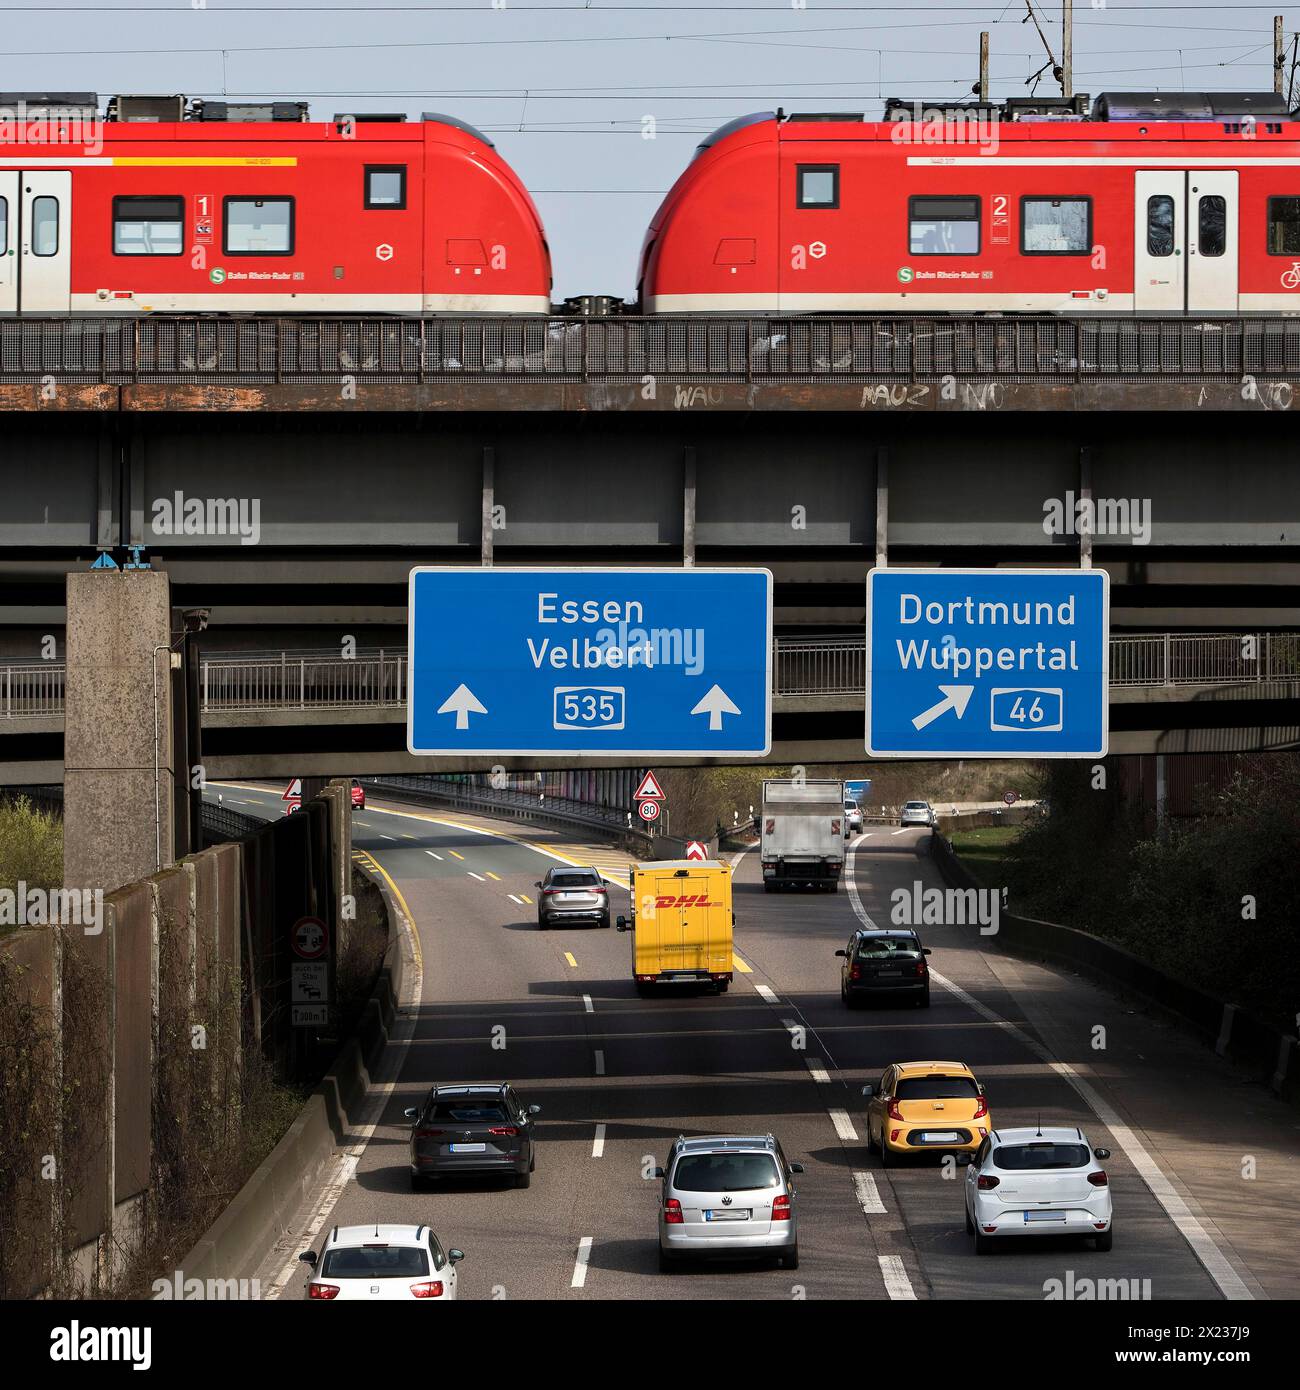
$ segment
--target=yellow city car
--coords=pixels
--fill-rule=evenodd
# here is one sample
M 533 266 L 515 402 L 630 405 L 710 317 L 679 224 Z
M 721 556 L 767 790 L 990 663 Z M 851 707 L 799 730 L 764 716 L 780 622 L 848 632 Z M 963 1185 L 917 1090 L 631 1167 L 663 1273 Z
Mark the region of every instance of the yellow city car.
M 880 1152 L 884 1166 L 889 1166 L 904 1155 L 937 1150 L 941 1152 L 975 1151 L 993 1128 L 984 1091 L 969 1067 L 962 1063 L 945 1061 L 895 1063 L 885 1069 L 876 1085 L 863 1086 L 863 1094 L 867 1099 L 867 1139 L 869 1150 Z

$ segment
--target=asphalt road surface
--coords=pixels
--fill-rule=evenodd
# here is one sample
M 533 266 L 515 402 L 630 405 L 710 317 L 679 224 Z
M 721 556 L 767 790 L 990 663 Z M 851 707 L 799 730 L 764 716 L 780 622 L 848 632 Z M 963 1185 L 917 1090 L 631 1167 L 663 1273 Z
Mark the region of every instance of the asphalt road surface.
M 534 884 L 551 861 L 585 857 L 553 832 L 381 801 L 354 815 L 353 848 L 371 855 L 398 889 L 418 930 L 423 983 L 418 1014 L 393 1092 L 355 1163 L 303 1215 L 303 1227 L 265 1268 L 263 1289 L 300 1298 L 306 1275 L 291 1259 L 327 1226 L 377 1221 L 430 1223 L 445 1245 L 463 1248 L 462 1298 L 1042 1298 L 1086 1280 L 1123 1280 L 1133 1299 L 1300 1297 L 1300 1208 L 1294 1199 L 1299 1117 L 1192 1039 L 1077 977 L 1006 958 L 975 927 L 922 927 L 935 977 L 930 1010 L 886 1005 L 848 1012 L 839 1000 L 837 951 L 858 924 L 890 925 L 892 890 L 943 886 L 925 848 L 929 831 L 874 827 L 853 842 L 850 881 L 833 894 L 763 893 L 755 855 L 742 855 L 735 879 L 737 973 L 730 994 L 638 999 L 630 978 L 630 937 L 593 927 L 537 929 Z M 1093 1145 L 1109 1146 L 1116 1235 L 1110 1254 L 1061 1238 L 1037 1237 L 977 1259 L 963 1223 L 962 1170 L 931 1157 L 887 1170 L 867 1151 L 861 1086 L 897 1060 L 967 1061 L 985 1085 L 996 1125 L 1079 1124 Z M 656 1255 L 658 1184 L 647 1175 L 679 1133 L 774 1133 L 807 1173 L 799 1180 L 800 1270 L 723 1264 L 661 1276 Z M 510 1080 L 526 1103 L 540 1103 L 536 1174 L 528 1191 L 469 1176 L 417 1194 L 409 1188 L 404 1107 L 416 1104 L 433 1082 Z M 280 815 L 278 792 L 222 788 L 239 811 Z M 614 879 L 626 855 L 593 846 L 587 855 Z M 616 914 L 626 894 L 611 890 Z

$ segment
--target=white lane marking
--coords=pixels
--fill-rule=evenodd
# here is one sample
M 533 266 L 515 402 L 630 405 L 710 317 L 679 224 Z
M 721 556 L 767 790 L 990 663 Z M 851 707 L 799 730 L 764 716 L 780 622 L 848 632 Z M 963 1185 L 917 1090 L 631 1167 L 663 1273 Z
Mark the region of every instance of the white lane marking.
M 906 833 L 906 828 L 901 828 L 891 832 L 891 835 L 896 836 Z
M 800 1026 L 794 1019 L 786 1018 L 782 1018 L 781 1023 L 787 1030 L 792 1032 Z
M 755 987 L 757 993 L 769 1004 L 775 1004 L 779 1002 L 776 994 L 771 988 L 763 984 L 757 984 Z
M 577 1251 L 574 1270 L 571 1282 L 571 1288 L 584 1288 L 586 1280 L 588 1265 L 593 1239 L 589 1236 L 585 1236 L 580 1239 Z
M 805 1059 L 805 1064 L 815 1082 L 819 1084 L 829 1084 L 830 1080 L 829 1074 L 821 1064 L 820 1059 L 809 1057 Z
M 596 1159 L 603 1157 L 605 1144 L 606 1124 L 602 1122 L 596 1124 L 592 1152 L 592 1157 Z
M 382 838 L 390 840 L 395 840 L 396 837 L 387 834 L 383 832 L 379 832 Z
M 1057 1060 L 1049 1050 L 1015 1024 L 1002 1019 L 984 1004 L 955 983 L 931 971 L 931 978 L 984 1018 L 999 1025 L 1071 1086 L 1083 1101 L 1109 1130 L 1115 1143 L 1124 1153 L 1225 1297 L 1230 1300 L 1253 1300 L 1254 1296 L 1216 1242 L 1191 1211 L 1139 1139 L 1091 1083 L 1068 1063 Z
M 445 862 L 442 856 L 431 850 L 426 850 L 425 852 L 432 857 L 441 862 Z
M 595 1076 L 605 1076 L 605 1063 L 604 1052 L 601 1050 L 595 1050 L 594 1054 L 595 1060 Z
M 891 1300 L 916 1300 L 916 1295 L 901 1257 L 897 1255 L 882 1255 L 878 1257 L 887 1293 Z
M 594 1005 L 590 995 L 584 993 L 582 997 L 584 1004 L 585 1011 L 588 1013 L 594 1013 Z
M 864 1215 L 885 1214 L 886 1210 L 878 1190 L 874 1176 L 871 1172 L 855 1170 L 853 1174 L 854 1185 L 858 1200 Z
M 1137 1137 L 1095 1087 L 1068 1064 L 1060 1061 L 1044 1046 L 1015 1024 L 1005 1019 L 945 976 L 931 970 L 931 980 L 950 992 L 984 1019 L 1001 1027 L 1073 1088 L 1090 1110 L 1109 1129 L 1116 1145 L 1121 1149 L 1225 1297 L 1231 1300 L 1253 1300 L 1254 1296 L 1211 1235 L 1205 1230 Z M 853 910 L 866 927 L 877 927 L 861 903 L 852 872 L 852 854 L 845 875 Z
M 847 1112 L 841 1109 L 830 1109 L 829 1114 L 838 1137 L 845 1142 L 857 1142 L 859 1137 Z
M 507 897 L 513 902 L 519 905 L 523 905 L 522 900 L 517 896 L 513 894 L 507 894 Z
M 481 882 L 485 882 L 486 881 L 483 876 L 473 872 L 474 871 L 467 871 L 467 875 Z

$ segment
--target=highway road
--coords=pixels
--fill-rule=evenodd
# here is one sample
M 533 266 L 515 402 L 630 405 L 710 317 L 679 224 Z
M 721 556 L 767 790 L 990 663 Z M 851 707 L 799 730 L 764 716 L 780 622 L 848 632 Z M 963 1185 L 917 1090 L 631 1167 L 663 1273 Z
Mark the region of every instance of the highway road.
M 378 1220 L 431 1223 L 445 1244 L 463 1247 L 462 1298 L 694 1298 L 1037 1299 L 1087 1279 L 1129 1280 L 1130 1296 L 1161 1300 L 1300 1297 L 1300 1217 L 1293 1182 L 1300 1130 L 1295 1113 L 1190 1038 L 1076 977 L 1003 957 L 972 927 L 923 928 L 935 974 L 932 1008 L 843 1009 L 835 954 L 858 923 L 889 924 L 891 890 L 943 886 L 926 850 L 927 831 L 874 827 L 853 842 L 851 880 L 836 894 L 764 894 L 754 855 L 741 855 L 735 883 L 737 975 L 730 994 L 640 1000 L 630 982 L 630 937 L 597 928 L 536 929 L 534 881 L 555 857 L 593 860 L 616 881 L 625 854 L 561 843 L 555 832 L 412 807 L 381 801 L 354 815 L 353 848 L 372 856 L 400 893 L 418 930 L 423 986 L 414 1031 L 376 1128 L 336 1186 L 318 1199 L 263 1272 L 263 1290 L 300 1298 L 305 1277 L 292 1258 L 328 1226 Z M 962 1172 L 930 1159 L 886 1171 L 866 1149 L 861 1086 L 894 1060 L 965 1060 L 985 1084 L 996 1124 L 1080 1124 L 1094 1145 L 1108 1145 L 1116 1215 L 1113 1252 L 1043 1237 L 977 1260 L 963 1224 Z M 646 1176 L 680 1132 L 774 1132 L 806 1172 L 799 1184 L 802 1267 L 796 1272 L 735 1264 L 661 1276 L 656 1261 L 657 1183 Z M 409 1189 L 403 1112 L 434 1082 L 509 1079 L 526 1102 L 541 1104 L 536 1176 L 527 1191 L 477 1177 L 416 1194 Z M 279 793 L 226 786 L 223 799 L 246 813 L 280 815 Z

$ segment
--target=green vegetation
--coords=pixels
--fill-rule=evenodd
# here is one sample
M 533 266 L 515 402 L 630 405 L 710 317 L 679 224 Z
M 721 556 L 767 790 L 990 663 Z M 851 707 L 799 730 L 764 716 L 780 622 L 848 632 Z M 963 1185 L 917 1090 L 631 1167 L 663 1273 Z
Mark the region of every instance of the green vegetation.
M 1300 774 L 1300 757 L 1280 754 L 1259 758 L 1222 793 L 1205 800 L 1196 817 L 1171 824 L 1164 834 L 1151 835 L 1118 792 L 1113 767 L 1106 788 L 1095 788 L 1091 764 L 1055 763 L 1044 776 L 1052 813 L 1027 823 L 1006 856 L 1010 906 L 1018 914 L 1069 924 L 1105 937 L 1169 972 L 1293 1031 L 1300 1002 Z
M 954 850 L 985 886 L 1000 888 L 1007 882 L 1006 863 L 1009 851 L 1019 837 L 1020 828 L 1016 826 L 997 826 L 957 831 L 950 837 Z
M 37 808 L 25 797 L 20 795 L 10 802 L 0 802 L 0 887 L 12 889 L 21 881 L 31 888 L 52 889 L 61 886 L 63 873 L 63 826 L 59 816 Z

